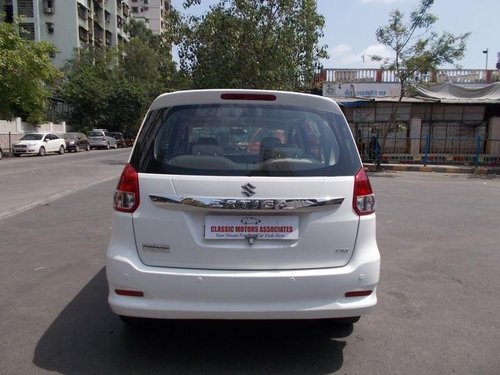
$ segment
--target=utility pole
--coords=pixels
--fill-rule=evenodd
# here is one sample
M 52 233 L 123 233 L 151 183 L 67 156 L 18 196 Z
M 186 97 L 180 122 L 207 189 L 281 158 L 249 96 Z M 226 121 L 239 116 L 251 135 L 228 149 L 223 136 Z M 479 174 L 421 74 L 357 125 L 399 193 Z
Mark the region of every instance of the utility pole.
M 488 51 L 489 53 L 488 47 L 487 49 L 482 51 L 486 56 L 485 70 L 488 70 Z

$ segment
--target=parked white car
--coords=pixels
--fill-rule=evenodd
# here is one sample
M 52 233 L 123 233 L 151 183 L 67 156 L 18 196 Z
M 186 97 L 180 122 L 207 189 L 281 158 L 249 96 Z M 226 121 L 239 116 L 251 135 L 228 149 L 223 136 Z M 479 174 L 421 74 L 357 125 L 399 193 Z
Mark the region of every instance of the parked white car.
M 169 319 L 314 319 L 335 318 L 351 324 L 375 306 L 380 260 L 375 231 L 375 197 L 346 120 L 335 101 L 324 97 L 288 92 L 249 90 L 199 90 L 164 94 L 153 102 L 137 137 L 129 162 L 124 169 L 115 192 L 112 234 L 108 247 L 106 268 L 111 309 L 127 322 L 135 317 Z
M 89 133 L 88 138 L 89 144 L 92 149 L 97 148 L 103 148 L 107 149 L 114 148 L 118 148 L 118 146 L 115 138 L 109 135 L 108 131 L 104 129 L 94 129 Z
M 52 133 L 30 133 L 24 135 L 20 140 L 12 145 L 12 152 L 14 156 L 19 156 L 23 154 L 38 154 L 39 156 L 43 156 L 49 152 L 53 152 L 61 154 L 64 154 L 66 145 L 65 140 Z

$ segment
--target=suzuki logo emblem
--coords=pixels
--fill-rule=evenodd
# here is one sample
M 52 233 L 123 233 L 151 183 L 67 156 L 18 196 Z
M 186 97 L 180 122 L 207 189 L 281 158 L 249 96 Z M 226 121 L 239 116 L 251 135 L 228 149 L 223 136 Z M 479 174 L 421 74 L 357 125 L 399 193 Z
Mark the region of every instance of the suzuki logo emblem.
M 247 197 L 253 196 L 255 193 L 255 191 L 256 187 L 249 183 L 246 184 L 241 186 L 242 190 L 241 193 Z

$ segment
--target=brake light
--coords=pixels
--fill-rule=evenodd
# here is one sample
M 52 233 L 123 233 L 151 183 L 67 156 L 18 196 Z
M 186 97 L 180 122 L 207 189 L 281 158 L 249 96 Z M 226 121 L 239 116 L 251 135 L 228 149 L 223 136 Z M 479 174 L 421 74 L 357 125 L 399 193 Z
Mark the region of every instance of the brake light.
M 372 189 L 368 176 L 362 167 L 355 176 L 354 189 L 353 204 L 353 208 L 356 213 L 361 216 L 371 214 L 375 211 L 375 196 Z
M 114 202 L 113 206 L 116 211 L 132 213 L 136 210 L 139 205 L 139 187 L 138 174 L 132 165 L 127 164 L 123 170 L 114 195 Z
M 226 94 L 221 94 L 221 99 L 226 100 L 251 100 L 270 101 L 274 101 L 276 100 L 276 96 L 271 94 L 260 94 L 240 93 L 224 93 Z

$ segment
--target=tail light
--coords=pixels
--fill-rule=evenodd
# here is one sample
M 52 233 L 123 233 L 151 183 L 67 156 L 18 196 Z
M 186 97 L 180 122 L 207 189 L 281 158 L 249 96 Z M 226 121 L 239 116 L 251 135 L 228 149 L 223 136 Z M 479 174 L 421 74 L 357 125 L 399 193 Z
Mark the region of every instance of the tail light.
M 375 196 L 372 189 L 368 176 L 362 167 L 355 176 L 354 189 L 353 204 L 353 208 L 356 213 L 361 216 L 371 214 L 375 212 Z
M 139 187 L 138 174 L 132 165 L 127 164 L 122 173 L 114 195 L 114 202 L 113 206 L 116 211 L 132 213 L 136 210 L 139 205 Z

